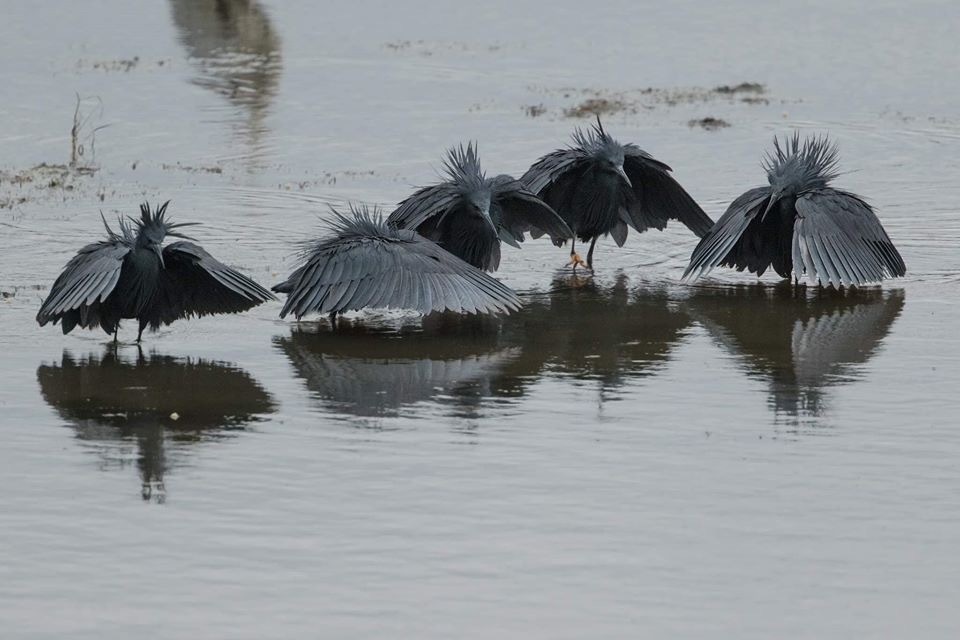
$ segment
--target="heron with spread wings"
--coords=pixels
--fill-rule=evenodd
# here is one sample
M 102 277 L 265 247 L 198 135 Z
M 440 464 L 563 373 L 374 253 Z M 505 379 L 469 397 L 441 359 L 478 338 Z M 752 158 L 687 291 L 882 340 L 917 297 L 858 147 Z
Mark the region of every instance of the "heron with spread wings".
M 328 315 L 335 326 L 338 314 L 348 311 L 376 308 L 415 310 L 425 315 L 437 311 L 449 311 L 467 314 L 509 312 L 521 307 L 520 299 L 510 288 L 412 230 L 396 228 L 386 223 L 376 210 L 351 206 L 348 215 L 331 208 L 333 219 L 329 225 L 331 234 L 306 244 L 301 265 L 283 282 L 273 287 L 273 291 L 288 294 L 280 317 L 292 313 L 297 319 L 312 313 Z
M 737 198 L 693 251 L 683 278 L 697 279 L 717 266 L 727 266 L 761 275 L 770 267 L 783 278 L 805 279 L 814 284 L 837 287 L 864 284 L 905 275 L 905 264 L 873 210 L 860 196 L 834 188 L 830 184 L 838 175 L 838 149 L 825 137 L 808 137 L 801 141 L 799 132 L 782 141 L 774 138 L 774 150 L 766 156 L 764 163 L 770 185 L 749 190 Z
M 600 236 L 611 235 L 618 246 L 624 246 L 630 226 L 639 234 L 653 227 L 662 231 L 670 220 L 678 220 L 701 238 L 714 223 L 693 199 L 670 174 L 671 168 L 631 143 L 621 144 L 605 131 L 598 117 L 596 125 L 587 130 L 576 129 L 571 147 L 554 151 L 538 159 L 520 180 L 557 212 L 581 241 L 590 243 L 586 263 L 575 250 L 575 238 L 571 243 L 571 264 L 575 267 L 584 265 L 592 270 L 594 245 Z
M 475 144 L 449 149 L 445 165 L 447 179 L 438 184 L 422 188 L 400 203 L 387 220 L 389 224 L 399 229 L 412 229 L 474 267 L 490 272 L 498 270 L 501 257 L 501 241 L 517 249 L 528 231 L 536 238 L 547 233 L 556 243 L 572 237 L 571 230 L 559 215 L 521 182 L 508 175 L 487 178 L 480 165 Z
M 146 327 L 154 331 L 179 319 L 216 314 L 242 312 L 276 297 L 246 276 L 220 262 L 177 230 L 192 223 L 170 223 L 165 216 L 169 201 L 152 211 L 148 203 L 140 206 L 140 219 L 119 220 L 119 232 L 113 231 L 103 218 L 108 238 L 84 247 L 69 261 L 51 289 L 37 316 L 40 325 L 60 322 L 64 335 L 78 326 L 88 329 L 101 328 L 116 339 L 121 319 L 139 320 L 138 344 Z M 168 235 L 184 239 L 164 246 L 163 242 Z

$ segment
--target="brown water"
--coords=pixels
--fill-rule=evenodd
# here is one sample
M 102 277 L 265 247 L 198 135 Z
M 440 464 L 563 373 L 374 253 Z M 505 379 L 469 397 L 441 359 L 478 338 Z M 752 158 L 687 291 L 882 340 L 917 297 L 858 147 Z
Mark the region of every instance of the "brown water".
M 960 338 L 960 89 L 955 76 L 960 8 L 954 2 L 824 2 L 785 9 L 770 3 L 546 4 L 353 3 L 331 8 L 306 2 L 101 2 L 7 6 L 0 30 L 0 224 L 5 242 L 0 257 L 0 638 L 580 637 L 955 637 L 960 623 L 960 428 Z M 77 247 L 101 236 L 99 214 L 130 214 L 142 200 L 168 200 L 174 220 L 203 222 L 194 235 L 215 255 L 272 285 L 293 266 L 294 242 L 318 233 L 326 204 L 356 200 L 389 206 L 434 177 L 446 146 L 476 138 L 487 171 L 519 174 L 539 155 L 565 143 L 577 120 L 565 116 L 590 98 L 614 105 L 605 127 L 664 160 L 713 218 L 740 192 L 763 181 L 759 158 L 776 132 L 829 132 L 842 147 L 842 186 L 868 197 L 909 265 L 907 278 L 848 294 L 803 291 L 721 270 L 692 287 L 678 280 L 696 239 L 681 227 L 598 245 L 596 276 L 571 278 L 564 253 L 543 241 L 505 251 L 500 278 L 524 294 L 525 310 L 509 318 L 419 318 L 396 313 L 357 313 L 334 335 L 325 324 L 280 322 L 276 303 L 240 315 L 177 323 L 135 347 L 130 325 L 115 348 L 104 334 L 39 329 L 33 318 L 50 284 Z M 67 163 L 76 92 L 83 96 L 80 163 L 98 168 L 90 176 L 35 165 Z M 764 92 L 712 90 L 743 82 L 763 82 Z M 731 125 L 710 131 L 687 122 L 710 117 Z

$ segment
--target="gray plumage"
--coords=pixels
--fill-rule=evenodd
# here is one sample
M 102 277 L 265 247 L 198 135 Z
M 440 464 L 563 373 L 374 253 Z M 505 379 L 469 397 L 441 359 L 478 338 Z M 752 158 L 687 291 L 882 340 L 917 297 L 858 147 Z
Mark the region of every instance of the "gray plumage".
M 680 221 L 701 238 L 714 223 L 670 174 L 670 167 L 654 158 L 634 144 L 621 144 L 605 132 L 598 118 L 597 124 L 587 130 L 577 129 L 573 136 L 573 146 L 547 154 L 534 163 L 520 180 L 562 216 L 579 240 L 591 242 L 587 263 L 592 267 L 592 252 L 598 237 L 610 234 L 619 247 L 625 243 L 630 226 L 639 233 L 651 228 L 663 230 L 670 219 Z
M 163 247 L 165 236 L 187 238 L 175 230 L 193 223 L 170 224 L 165 217 L 167 202 L 153 213 L 145 202 L 141 207 L 141 219 L 119 220 L 119 233 L 113 231 L 103 219 L 107 234 L 107 239 L 83 247 L 68 263 L 52 287 L 37 316 L 39 325 L 60 322 L 64 335 L 77 326 L 90 329 L 100 326 L 106 333 L 116 335 L 121 319 L 139 319 L 138 342 L 148 325 L 154 332 L 161 326 L 182 318 L 243 311 L 275 298 L 256 282 L 216 260 L 201 247 L 190 242 L 179 241 Z
M 481 168 L 475 146 L 471 143 L 449 150 L 445 165 L 447 181 L 420 189 L 399 204 L 387 221 L 399 229 L 413 229 L 471 265 L 486 271 L 496 271 L 500 262 L 500 241 L 517 248 L 528 231 L 538 237 L 546 233 L 558 243 L 573 236 L 570 229 L 555 211 L 517 180 L 506 174 L 487 179 Z
M 412 230 L 398 229 L 386 224 L 376 211 L 351 207 L 349 216 L 333 211 L 335 219 L 331 225 L 333 235 L 311 244 L 305 249 L 303 264 L 284 282 L 275 286 L 274 291 L 289 294 L 280 317 L 293 313 L 297 319 L 310 313 L 331 314 L 367 308 L 391 308 L 415 310 L 423 314 L 447 310 L 462 313 L 489 313 L 514 311 L 522 305 L 515 293 L 497 280 L 468 264 Z
M 767 155 L 764 164 L 770 186 L 751 189 L 736 199 L 694 250 L 684 276 L 696 279 L 718 266 L 728 266 L 762 275 L 769 267 L 784 278 L 805 279 L 825 286 L 862 285 L 905 274 L 904 262 L 871 207 L 859 196 L 831 187 L 830 183 L 837 175 L 837 148 L 825 137 L 809 137 L 802 140 L 797 133 L 782 142 L 774 138 L 774 151 Z

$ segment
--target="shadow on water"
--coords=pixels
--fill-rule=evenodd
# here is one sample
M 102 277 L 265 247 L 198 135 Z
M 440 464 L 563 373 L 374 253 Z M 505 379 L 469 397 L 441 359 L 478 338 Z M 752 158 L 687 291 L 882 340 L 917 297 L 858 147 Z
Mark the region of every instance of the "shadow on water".
M 549 293 L 529 297 L 521 311 L 505 318 L 442 316 L 429 316 L 420 324 L 396 328 L 342 322 L 335 333 L 324 327 L 294 330 L 289 337 L 275 338 L 275 345 L 284 352 L 324 410 L 351 416 L 376 417 L 399 415 L 404 408 L 426 400 L 458 417 L 473 418 L 483 416 L 491 401 L 501 405 L 524 395 L 535 382 L 547 376 L 577 379 L 597 384 L 601 402 L 609 391 L 622 385 L 626 380 L 654 374 L 669 360 L 672 348 L 681 341 L 691 320 L 664 291 L 655 289 L 629 289 L 623 277 L 610 288 L 587 282 L 575 287 L 558 279 Z
M 271 396 L 246 372 L 230 364 L 201 360 L 182 359 L 154 354 L 126 358 L 110 348 L 100 357 L 75 358 L 69 351 L 64 351 L 60 364 L 42 364 L 36 372 L 43 399 L 76 430 L 78 438 L 92 444 L 109 445 L 101 451 L 107 463 L 124 460 L 127 445 L 135 445 L 137 465 L 141 476 L 143 499 L 163 502 L 166 496 L 164 479 L 184 445 L 215 440 L 243 428 L 276 410 Z
M 815 418 L 824 414 L 824 389 L 857 380 L 861 375 L 857 366 L 865 363 L 874 355 L 905 304 L 903 290 L 884 291 L 879 289 L 849 290 L 845 292 L 793 289 L 787 284 L 777 286 L 748 285 L 699 290 L 685 302 L 690 312 L 708 331 L 717 343 L 739 359 L 746 374 L 766 381 L 769 386 L 769 403 L 777 418 L 785 414 L 793 423 L 802 418 Z
M 282 70 L 279 38 L 266 11 L 256 0 L 171 0 L 173 21 L 180 35 L 180 39 L 198 72 L 194 82 L 223 96 L 246 113 L 245 120 L 240 129 L 247 139 L 252 157 L 256 157 L 262 154 L 262 137 L 266 130 L 265 119 L 277 90 Z

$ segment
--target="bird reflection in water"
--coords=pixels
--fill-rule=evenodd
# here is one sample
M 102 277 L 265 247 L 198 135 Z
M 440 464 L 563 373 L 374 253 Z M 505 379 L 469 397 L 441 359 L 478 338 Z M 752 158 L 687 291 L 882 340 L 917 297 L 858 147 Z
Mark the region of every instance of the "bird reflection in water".
M 645 285 L 631 288 L 626 277 L 621 273 L 610 287 L 591 280 L 573 285 L 566 279 L 554 280 L 550 294 L 529 298 L 523 311 L 507 321 L 504 328 L 513 342 L 523 345 L 525 358 L 504 372 L 521 380 L 541 375 L 546 372 L 583 380 L 596 380 L 602 394 L 623 385 L 626 380 L 655 374 L 669 361 L 673 348 L 683 340 L 691 323 L 690 318 L 665 288 Z
M 279 38 L 266 11 L 256 0 L 171 0 L 173 21 L 180 35 L 181 42 L 199 73 L 193 82 L 224 96 L 245 113 L 245 122 L 240 128 L 249 143 L 252 157 L 262 155 L 262 137 L 266 130 L 265 120 L 271 103 L 276 93 L 282 69 Z
M 657 373 L 669 359 L 672 350 L 684 337 L 691 320 L 662 289 L 630 289 L 624 277 L 608 288 L 594 283 L 572 288 L 563 280 L 554 281 L 551 292 L 529 296 L 522 311 L 503 317 L 427 316 L 421 324 L 400 328 L 379 326 L 371 322 L 344 323 L 337 332 L 301 328 L 276 341 L 325 410 L 350 416 L 377 417 L 403 415 L 406 409 L 422 401 L 460 418 L 475 418 L 485 414 L 492 404 L 511 404 L 545 375 L 598 383 L 600 400 L 627 380 Z
M 769 403 L 777 418 L 785 414 L 794 425 L 802 419 L 816 418 L 824 414 L 824 389 L 861 378 L 860 367 L 874 355 L 904 306 L 903 290 L 862 289 L 793 291 L 787 282 L 777 286 L 751 285 L 701 289 L 686 302 L 691 314 L 706 327 L 714 340 L 739 359 L 747 375 L 767 381 L 769 388 Z
M 463 319 L 450 317 L 442 330 L 425 330 L 421 327 L 387 328 L 341 322 L 336 332 L 296 328 L 289 337 L 277 337 L 275 343 L 287 356 L 307 387 L 326 408 L 337 413 L 370 418 L 400 415 L 402 408 L 442 396 L 457 397 L 467 388 L 488 378 L 508 360 L 516 355 L 512 348 L 499 346 L 496 331 L 488 331 L 489 323 L 483 318 L 474 317 Z
M 244 371 L 229 364 L 197 359 L 182 359 L 154 354 L 125 358 L 110 348 L 100 357 L 75 358 L 69 351 L 64 351 L 60 364 L 43 364 L 36 370 L 42 397 L 76 432 L 79 439 L 96 445 L 107 462 L 126 461 L 131 443 L 137 448 L 136 459 L 142 482 L 142 498 L 147 501 L 164 502 L 166 497 L 164 477 L 186 445 L 217 440 L 275 411 L 274 402 L 268 393 Z

